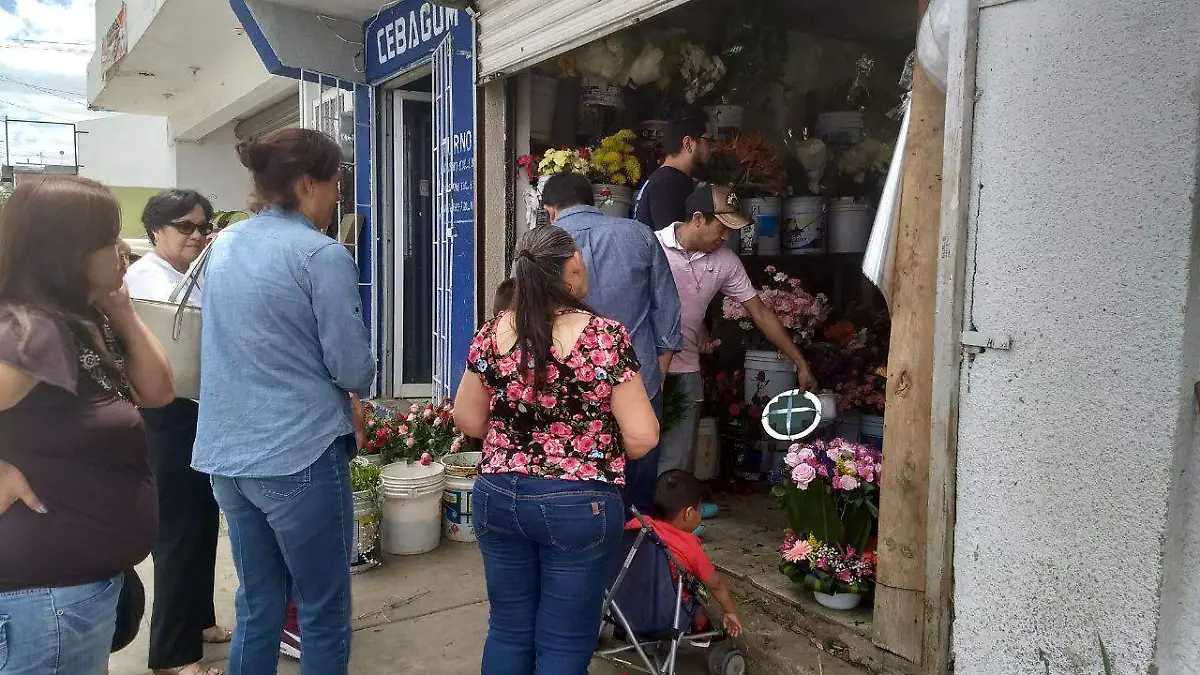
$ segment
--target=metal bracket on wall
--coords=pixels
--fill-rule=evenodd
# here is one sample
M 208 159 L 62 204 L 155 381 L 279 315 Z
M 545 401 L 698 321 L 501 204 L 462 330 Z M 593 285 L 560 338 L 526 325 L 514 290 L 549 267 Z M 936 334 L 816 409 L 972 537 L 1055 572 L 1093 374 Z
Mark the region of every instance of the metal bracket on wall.
M 1011 350 L 1013 342 L 1011 336 L 1004 336 L 973 331 L 963 331 L 960 341 L 965 351 L 971 354 L 979 354 L 988 349 L 1005 350 Z

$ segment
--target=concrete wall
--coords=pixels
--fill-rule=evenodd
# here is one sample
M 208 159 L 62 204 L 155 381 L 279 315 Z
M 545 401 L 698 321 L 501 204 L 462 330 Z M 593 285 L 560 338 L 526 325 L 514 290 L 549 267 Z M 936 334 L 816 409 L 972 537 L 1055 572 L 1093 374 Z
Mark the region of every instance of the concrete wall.
M 1130 3 L 1060 0 L 997 4 L 981 9 L 976 110 L 966 326 L 970 329 L 1013 336 L 1012 351 L 987 351 L 965 366 L 960 414 L 953 646 L 956 672 L 971 675 L 1025 673 L 1099 673 L 1098 634 L 1108 644 L 1118 673 L 1197 673 L 1200 595 L 1196 563 L 1200 548 L 1198 506 L 1193 382 L 1200 380 L 1200 311 L 1197 307 L 1197 197 L 1200 79 L 1200 4 L 1192 0 L 1146 0 Z
M 170 132 L 165 118 L 137 115 L 117 115 L 108 117 L 82 121 L 77 124 L 80 174 L 111 186 L 140 187 L 168 187 L 173 185 L 175 177 L 174 157 L 170 147 Z
M 237 139 L 234 134 L 235 122 L 229 122 L 197 142 L 176 141 L 174 147 L 176 166 L 177 186 L 198 190 L 207 196 L 218 210 L 238 210 L 246 207 L 250 190 L 250 180 L 248 172 L 240 163 L 236 154 Z

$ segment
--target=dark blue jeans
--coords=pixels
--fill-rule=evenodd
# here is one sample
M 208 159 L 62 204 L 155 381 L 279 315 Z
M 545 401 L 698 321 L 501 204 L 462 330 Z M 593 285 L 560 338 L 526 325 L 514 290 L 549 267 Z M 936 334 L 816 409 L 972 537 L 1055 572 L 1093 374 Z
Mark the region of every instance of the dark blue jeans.
M 659 473 L 660 447 L 657 446 L 640 459 L 627 461 L 625 473 L 625 493 L 626 501 L 636 507 L 644 514 L 653 515 L 653 499 L 655 487 Z M 660 425 L 663 421 L 664 394 L 661 390 L 651 401 Z
M 229 675 L 261 675 L 277 673 L 280 634 L 286 617 L 289 586 L 294 594 L 304 646 L 301 667 L 302 675 L 347 675 L 351 635 L 350 556 L 352 548 L 353 512 L 348 462 L 353 436 L 338 438 L 313 465 L 293 475 L 267 478 L 245 478 L 213 477 L 214 494 L 227 519 L 234 562 L 240 582 L 235 601 L 237 618 L 227 671 Z
M 585 675 L 599 635 L 603 597 L 622 536 L 625 509 L 617 489 L 605 483 L 549 480 L 509 474 L 480 475 L 474 488 L 475 528 L 484 563 L 490 606 L 489 630 L 482 661 L 482 675 Z

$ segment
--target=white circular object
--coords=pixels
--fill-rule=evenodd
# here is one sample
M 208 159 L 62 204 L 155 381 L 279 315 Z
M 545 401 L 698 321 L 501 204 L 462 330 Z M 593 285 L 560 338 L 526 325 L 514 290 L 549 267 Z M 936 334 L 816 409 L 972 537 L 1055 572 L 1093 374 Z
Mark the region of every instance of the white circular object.
M 813 432 L 821 424 L 823 406 L 820 398 L 812 393 L 799 390 L 791 390 L 775 396 L 764 409 L 762 416 L 762 425 L 766 433 L 772 438 L 779 441 L 794 441 L 802 439 Z M 771 423 L 771 419 L 784 418 L 785 431 L 781 433 Z M 798 417 L 802 419 L 796 421 L 799 426 L 793 427 L 793 421 Z M 811 422 L 805 421 L 809 414 L 813 414 Z

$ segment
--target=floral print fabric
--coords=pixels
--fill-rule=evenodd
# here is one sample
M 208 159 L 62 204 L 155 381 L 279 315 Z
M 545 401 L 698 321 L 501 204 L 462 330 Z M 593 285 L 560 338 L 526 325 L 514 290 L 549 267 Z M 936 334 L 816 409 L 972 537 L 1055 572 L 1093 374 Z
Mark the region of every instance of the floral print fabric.
M 519 367 L 522 353 L 517 348 L 500 355 L 494 335 L 499 317 L 481 327 L 469 351 L 468 367 L 481 378 L 491 399 L 489 426 L 483 449 L 482 473 L 512 473 L 559 480 L 596 480 L 623 486 L 625 459 L 619 431 L 611 409 L 612 388 L 638 375 L 640 364 L 625 329 L 617 322 L 593 316 L 568 355 L 563 356 L 555 346 L 546 367 L 546 384 L 541 392 L 534 389 L 532 373 Z

